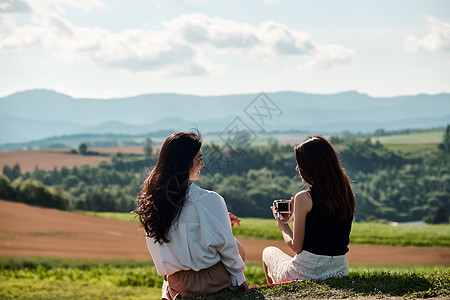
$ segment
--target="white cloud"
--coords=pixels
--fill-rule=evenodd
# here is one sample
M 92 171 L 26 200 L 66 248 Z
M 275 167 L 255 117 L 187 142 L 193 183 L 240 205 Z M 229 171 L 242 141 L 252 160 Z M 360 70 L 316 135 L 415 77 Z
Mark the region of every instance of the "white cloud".
M 239 23 L 234 21 L 226 20 L 216 17 L 212 18 L 202 14 L 192 14 L 188 15 L 183 15 L 169 22 L 163 23 L 170 32 L 174 32 L 188 42 L 193 44 L 204 43 L 210 44 L 217 48 L 241 48 L 246 49 L 259 43 L 257 36 L 255 34 L 255 28 L 247 24 Z
M 340 45 L 318 45 L 314 53 L 306 64 L 306 69 L 329 69 L 336 66 L 349 64 L 356 56 L 355 51 L 351 49 L 347 49 Z
M 31 9 L 27 2 L 20 0 L 0 0 L 0 30 L 6 30 L 14 27 L 15 23 L 15 15 L 23 13 L 31 12 Z M 1 45 L 1 40 L 5 37 L 0 33 L 0 43 Z
M 38 0 L 40 1 L 32 0 L 27 0 L 28 4 L 34 12 L 41 14 L 60 14 L 69 8 L 73 8 L 82 10 L 87 11 L 96 11 L 105 9 L 106 7 L 101 0 Z
M 23 26 L 15 30 L 13 34 L 8 35 L 0 33 L 0 51 L 5 50 L 22 50 L 28 48 L 35 47 L 39 46 L 43 44 L 42 35 L 46 33 L 44 31 L 42 28 L 31 26 Z
M 148 30 L 136 29 L 114 32 L 100 28 L 80 27 L 61 16 L 61 12 L 69 8 L 88 10 L 104 9 L 101 1 L 83 0 L 41 0 L 37 6 L 36 1 L 28 2 L 34 13 L 30 16 L 28 24 L 21 26 L 12 26 L 10 32 L 0 29 L 0 52 L 41 48 L 48 50 L 58 59 L 73 61 L 87 61 L 100 67 L 125 70 L 135 73 L 146 73 L 161 76 L 196 76 L 223 73 L 228 67 L 212 61 L 209 57 L 240 55 L 246 57 L 269 59 L 286 56 L 298 59 L 295 63 L 305 62 L 308 69 L 327 69 L 337 65 L 350 63 L 354 56 L 354 51 L 343 46 L 322 44 L 315 42 L 308 32 L 292 29 L 285 25 L 271 21 L 254 25 L 199 14 L 183 15 L 171 21 L 164 23 L 161 30 Z
M 190 75 L 195 76 L 207 74 L 216 72 L 219 67 L 201 58 L 202 54 L 196 49 L 190 45 L 174 39 L 166 32 L 160 32 L 141 30 L 127 30 L 116 33 L 102 29 L 82 28 L 72 26 L 69 31 L 71 33 L 67 38 L 62 40 L 60 45 L 62 48 L 62 56 L 74 60 L 87 60 L 97 65 L 114 69 L 121 69 L 136 73 L 150 73 L 161 76 L 185 76 Z
M 31 11 L 31 9 L 27 2 L 22 0 L 2 0 L 0 3 L 0 14 L 11 13 L 20 13 L 27 12 Z
M 37 1 L 29 0 L 3 0 L 0 4 L 0 35 L 0 51 L 5 50 L 21 50 L 33 47 L 41 46 L 52 47 L 59 35 L 64 34 L 69 34 L 69 22 L 59 16 L 62 13 L 68 8 L 75 8 L 88 11 L 99 10 L 105 8 L 100 0 L 41 0 Z M 29 24 L 22 26 L 17 26 L 14 18 L 11 13 L 19 14 L 20 13 L 29 13 Z
M 450 51 L 450 23 L 442 21 L 429 15 L 426 19 L 427 22 L 428 32 L 425 36 L 419 37 L 413 35 L 409 36 L 405 39 L 405 46 L 406 50 L 411 51 L 418 51 L 422 50 L 431 51 L 441 51 L 439 50 Z
M 259 29 L 259 35 L 265 46 L 272 55 L 306 55 L 312 52 L 314 52 L 315 48 L 314 42 L 308 32 L 299 30 L 292 30 L 285 25 L 270 21 L 262 24 Z
M 351 62 L 355 56 L 354 50 L 348 49 L 341 45 L 333 45 L 321 44 L 313 40 L 310 34 L 303 30 L 298 30 L 292 29 L 285 25 L 272 21 L 265 22 L 256 26 L 229 20 L 224 20 L 217 17 L 211 17 L 201 14 L 193 14 L 189 15 L 183 15 L 171 21 L 164 24 L 169 31 L 174 33 L 179 36 L 187 42 L 193 45 L 209 46 L 223 54 L 238 54 L 252 57 L 273 58 L 281 56 L 299 57 L 307 61 L 307 65 L 309 69 L 324 69 L 331 68 L 337 65 L 347 64 Z
M 69 61 L 87 61 L 101 67 L 126 70 L 130 72 L 154 74 L 160 76 L 185 76 L 192 75 L 196 76 L 223 72 L 224 66 L 208 62 L 199 50 L 187 43 L 175 38 L 167 31 L 154 31 L 137 29 L 114 32 L 99 28 L 90 28 L 77 26 L 54 12 L 75 3 L 71 1 L 56 1 L 45 8 L 41 7 L 37 10 L 48 12 L 48 14 L 36 14 L 31 17 L 29 25 L 19 27 L 15 26 L 10 34 L 0 33 L 0 51 L 17 51 L 40 47 L 50 50 L 57 58 Z M 78 8 L 90 9 L 94 7 L 77 5 Z
M 0 12 L 0 37 L 1 35 L 1 31 L 5 31 L 10 29 L 14 27 L 15 25 L 15 18 L 10 14 L 1 14 Z

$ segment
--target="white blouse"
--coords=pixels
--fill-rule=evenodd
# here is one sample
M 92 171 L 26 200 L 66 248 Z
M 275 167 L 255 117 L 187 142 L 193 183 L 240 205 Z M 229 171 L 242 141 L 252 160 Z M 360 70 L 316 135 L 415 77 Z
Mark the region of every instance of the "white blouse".
M 173 224 L 168 233 L 169 243 L 158 244 L 154 238 L 146 237 L 147 245 L 159 275 L 170 275 L 181 270 L 191 270 L 198 271 L 212 266 L 221 261 L 230 274 L 231 281 L 233 286 L 239 286 L 245 281 L 244 270 L 244 263 L 239 253 L 235 238 L 231 230 L 231 225 L 226 205 L 224 199 L 216 192 L 205 190 L 191 182 L 182 211 L 177 222 Z

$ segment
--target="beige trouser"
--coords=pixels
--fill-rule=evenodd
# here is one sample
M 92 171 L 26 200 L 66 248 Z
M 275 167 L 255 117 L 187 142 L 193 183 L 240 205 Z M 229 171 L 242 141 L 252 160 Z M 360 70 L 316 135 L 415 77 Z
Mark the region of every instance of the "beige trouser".
M 231 283 L 230 275 L 221 261 L 208 268 L 197 271 L 190 270 L 177 272 L 171 275 L 166 275 L 163 283 L 162 292 L 162 298 L 169 300 L 175 299 L 178 296 L 197 296 L 214 293 L 226 288 L 230 288 L 232 284 Z M 245 262 L 245 254 L 243 246 L 236 240 L 240 255 Z

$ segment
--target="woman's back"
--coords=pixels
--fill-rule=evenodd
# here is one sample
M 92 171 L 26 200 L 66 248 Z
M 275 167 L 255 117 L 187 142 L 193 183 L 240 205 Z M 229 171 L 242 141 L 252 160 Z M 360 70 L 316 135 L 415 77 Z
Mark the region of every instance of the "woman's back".
M 333 276 L 342 276 L 348 274 L 348 263 L 346 255 L 348 251 L 349 238 L 355 205 L 355 199 L 351 187 L 350 181 L 339 161 L 337 154 L 331 144 L 322 137 L 315 135 L 294 148 L 298 171 L 303 183 L 311 186 L 308 192 L 302 191 L 297 194 L 294 199 L 294 224 L 292 229 L 274 213 L 274 217 L 286 243 L 296 255 L 292 258 L 277 248 L 267 247 L 263 252 L 263 260 L 267 279 L 269 283 L 279 282 L 301 278 L 312 279 L 323 279 Z
M 179 132 L 171 135 L 166 139 L 160 151 L 157 164 L 145 179 L 137 201 L 138 207 L 134 212 L 138 215 L 142 225 L 147 234 L 146 241 L 159 275 L 164 275 L 162 294 L 162 299 L 174 299 L 177 295 L 188 296 L 196 296 L 208 293 L 213 293 L 225 288 L 242 285 L 245 289 L 249 289 L 245 280 L 243 260 L 240 255 L 238 244 L 231 230 L 231 216 L 228 212 L 223 198 L 214 192 L 204 190 L 191 182 L 199 178 L 201 170 L 205 165 L 203 161 L 201 148 L 202 142 L 201 136 L 194 133 Z
M 349 237 L 351 228 L 352 218 L 344 221 L 340 221 L 325 213 L 320 204 L 319 194 L 314 187 L 309 189 L 313 204 L 311 211 L 306 215 L 305 230 L 305 234 L 302 249 L 318 255 L 336 256 L 346 254 L 348 251 Z
M 147 245 L 160 275 L 172 274 L 181 270 L 192 270 L 197 271 L 212 266 L 221 260 L 230 273 L 235 277 L 241 277 L 242 270 L 244 269 L 244 263 L 239 255 L 237 247 L 229 247 L 236 244 L 234 237 L 231 230 L 231 226 L 226 205 L 222 197 L 216 193 L 211 191 L 205 190 L 192 183 L 189 188 L 187 197 L 180 215 L 176 223 L 172 225 L 168 237 L 171 242 L 159 244 L 154 238 L 147 237 Z

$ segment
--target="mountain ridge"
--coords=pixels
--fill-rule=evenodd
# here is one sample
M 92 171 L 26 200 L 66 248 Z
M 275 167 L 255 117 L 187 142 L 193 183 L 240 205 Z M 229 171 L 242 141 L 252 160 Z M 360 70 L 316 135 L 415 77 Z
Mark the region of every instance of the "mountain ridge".
M 65 96 L 74 99 L 87 100 L 102 100 L 100 101 L 118 100 L 132 98 L 136 98 L 144 96 L 153 95 L 157 95 L 161 96 L 168 95 L 182 96 L 205 97 L 221 97 L 237 95 L 257 95 L 262 92 L 257 92 L 234 94 L 208 95 L 209 94 L 203 95 L 190 94 L 174 93 L 165 92 L 155 93 L 148 93 L 125 96 L 115 97 L 110 98 L 88 97 L 74 97 L 55 90 L 42 88 L 35 88 L 37 89 L 32 89 L 14 92 L 5 96 L 0 97 L 0 99 L 22 94 L 38 92 L 48 92 L 54 94 Z M 280 90 L 282 91 L 268 92 L 263 92 L 267 94 L 289 93 L 293 93 L 303 95 L 329 96 L 338 95 L 351 95 L 353 94 L 367 96 L 368 98 L 387 99 L 404 97 L 427 96 L 431 96 L 450 95 L 450 93 L 443 92 L 432 94 L 428 93 L 410 94 L 412 95 L 407 94 L 392 96 L 372 96 L 367 93 L 361 92 L 354 90 L 343 91 L 341 92 L 323 94 L 319 93 L 309 93 L 291 90 Z
M 444 126 L 450 123 L 450 94 L 401 96 L 385 98 L 379 98 L 354 91 L 325 95 L 285 91 L 270 93 L 233 94 L 218 96 L 202 96 L 164 93 L 139 95 L 131 97 L 107 99 L 76 98 L 51 90 L 40 89 L 19 92 L 0 99 L 0 126 L 4 129 L 0 133 L 0 144 L 29 141 L 64 134 L 91 133 L 142 133 L 163 130 L 186 130 L 197 128 L 204 132 L 220 132 L 231 125 L 240 124 L 241 128 L 248 128 L 254 131 L 274 131 L 303 130 L 336 133 L 344 130 L 370 132 L 380 128 L 388 130 Z

